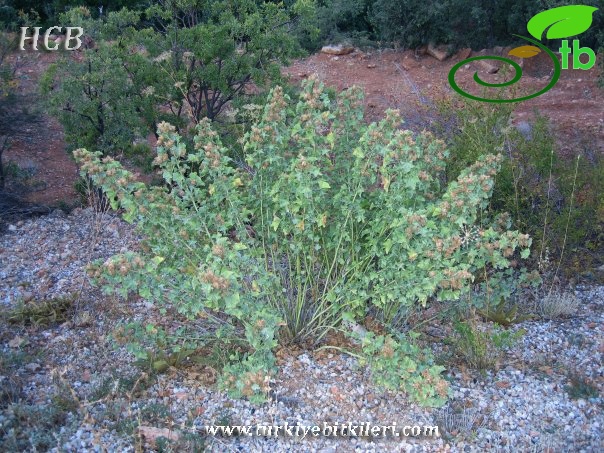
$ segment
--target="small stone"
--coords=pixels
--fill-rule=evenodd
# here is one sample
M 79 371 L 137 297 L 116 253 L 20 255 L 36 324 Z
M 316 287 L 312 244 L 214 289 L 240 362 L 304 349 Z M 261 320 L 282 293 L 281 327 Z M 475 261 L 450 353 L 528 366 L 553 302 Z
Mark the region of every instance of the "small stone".
M 354 47 L 342 45 L 330 45 L 322 47 L 321 52 L 322 53 L 333 55 L 345 55 L 353 52 L 354 51 Z
M 49 215 L 50 218 L 62 218 L 66 217 L 66 215 L 64 211 L 60 209 L 54 209 Z
M 33 363 L 26 364 L 24 368 L 32 372 L 35 372 L 41 368 L 41 366 L 37 363 L 33 362 Z
M 438 46 L 438 47 L 431 44 L 427 46 L 427 53 L 431 56 L 439 61 L 444 61 L 447 57 L 447 50 L 446 46 Z
M 25 339 L 22 338 L 18 336 L 16 336 L 8 342 L 9 347 L 14 348 L 18 348 L 25 343 Z

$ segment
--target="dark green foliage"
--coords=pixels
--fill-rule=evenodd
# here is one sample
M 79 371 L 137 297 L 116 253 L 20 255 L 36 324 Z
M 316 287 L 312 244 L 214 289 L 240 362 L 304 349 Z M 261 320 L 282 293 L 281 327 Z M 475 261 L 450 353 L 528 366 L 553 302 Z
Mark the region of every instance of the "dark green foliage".
M 307 49 L 315 49 L 326 42 L 349 41 L 358 44 L 366 44 L 369 40 L 393 42 L 412 47 L 430 42 L 480 48 L 517 43 L 512 34 L 527 35 L 526 24 L 531 17 L 544 10 L 576 3 L 568 0 L 539 1 L 523 0 L 438 0 L 430 3 L 416 0 L 317 0 L 316 23 L 320 30 L 318 38 L 300 30 L 290 30 Z M 0 21 L 16 16 L 17 10 L 36 11 L 40 16 L 41 22 L 49 24 L 70 8 L 81 6 L 88 7 L 93 17 L 100 17 L 99 2 L 91 0 L 57 0 L 42 3 L 29 0 L 4 0 L 5 7 L 0 6 Z M 596 48 L 604 44 L 602 33 L 598 34 L 604 26 L 604 13 L 600 10 L 595 13 L 591 29 L 581 35 L 581 45 Z M 125 7 L 132 9 L 143 9 L 151 3 L 140 0 L 104 0 L 103 5 L 103 16 Z M 196 11 L 196 15 L 205 16 L 197 12 L 204 10 L 212 1 L 165 1 L 154 2 L 161 5 L 186 4 L 188 11 Z M 597 0 L 583 0 L 581 4 L 602 8 L 601 2 Z M 288 10 L 296 10 L 296 1 L 286 0 L 284 4 Z M 256 5 L 278 2 L 254 1 Z M 556 47 L 559 42 L 552 42 L 552 47 Z
M 370 20 L 375 30 L 375 37 L 381 40 L 398 42 L 407 47 L 415 47 L 428 42 L 450 42 L 448 27 L 450 18 L 446 2 L 427 2 L 419 0 L 406 0 L 398 2 L 389 0 L 376 0 L 370 8 Z
M 150 2 L 143 0 L 55 0 L 45 2 L 41 2 L 33 0 L 4 0 L 0 5 L 0 21 L 7 20 L 11 20 L 17 17 L 17 11 L 23 11 L 28 12 L 33 11 L 37 14 L 39 19 L 38 24 L 42 26 L 67 25 L 58 23 L 60 15 L 73 8 L 78 7 L 87 7 L 95 18 L 101 15 L 100 7 L 102 4 L 102 14 L 105 15 L 112 11 L 117 11 L 125 7 L 133 9 L 143 7 Z
M 86 10 L 73 10 L 61 17 L 65 22 L 82 26 L 97 43 L 96 48 L 84 50 L 82 59 L 66 57 L 46 74 L 42 84 L 43 92 L 49 96 L 51 106 L 65 127 L 68 143 L 73 147 L 88 146 L 112 154 L 127 150 L 134 140 L 155 132 L 160 121 L 169 121 L 181 130 L 192 120 L 196 122 L 205 116 L 214 120 L 231 104 L 248 97 L 251 83 L 261 90 L 280 78 L 279 66 L 299 52 L 295 31 L 307 26 L 306 19 L 312 15 L 311 5 L 303 0 L 298 1 L 288 10 L 278 4 L 239 0 L 232 2 L 215 0 L 163 2 L 152 6 L 143 13 L 125 10 L 110 13 L 99 20 L 92 20 Z
M 8 217 L 24 212 L 28 209 L 21 199 L 22 193 L 29 189 L 28 184 L 20 184 L 20 179 L 26 182 L 31 175 L 14 174 L 18 177 L 28 176 L 25 178 L 10 178 L 11 173 L 19 173 L 19 166 L 9 164 L 5 169 L 3 161 L 3 155 L 10 147 L 13 140 L 29 135 L 28 128 L 34 126 L 40 122 L 40 117 L 33 112 L 34 101 L 19 91 L 19 80 L 16 73 L 28 60 L 27 58 L 15 59 L 10 57 L 11 53 L 17 48 L 17 39 L 14 32 L 19 25 L 29 25 L 34 19 L 27 14 L 11 15 L 8 7 L 0 0 L 0 227 Z
M 323 43 L 332 43 L 344 41 L 351 41 L 356 44 L 362 44 L 373 38 L 372 27 L 368 15 L 372 0 L 323 0 L 318 2 L 317 11 L 317 24 L 320 30 L 319 39 L 313 43 L 320 47 Z
M 508 45 L 518 41 L 512 34 L 527 35 L 526 24 L 531 17 L 544 10 L 574 3 L 567 0 L 548 1 L 510 0 L 497 1 L 493 0 L 440 0 L 429 2 L 418 0 L 355 0 L 347 2 L 339 0 L 326 0 L 321 2 L 318 10 L 319 24 L 322 38 L 330 40 L 358 39 L 362 37 L 380 41 L 393 42 L 408 47 L 414 47 L 429 43 L 448 44 L 458 47 L 468 46 L 477 49 L 499 45 Z M 604 22 L 602 11 L 596 11 L 591 29 L 581 35 L 581 45 L 597 48 L 599 43 L 603 44 L 602 35 L 598 36 Z M 587 0 L 581 3 L 601 8 L 601 3 L 596 0 Z M 552 47 L 556 47 L 559 42 L 552 42 Z

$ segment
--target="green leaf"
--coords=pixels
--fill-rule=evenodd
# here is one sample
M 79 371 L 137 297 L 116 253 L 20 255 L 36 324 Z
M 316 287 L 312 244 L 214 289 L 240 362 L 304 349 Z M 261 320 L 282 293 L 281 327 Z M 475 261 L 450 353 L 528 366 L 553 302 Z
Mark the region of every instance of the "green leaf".
M 160 256 L 154 256 L 151 261 L 157 266 L 162 263 L 165 259 L 164 257 Z
M 278 228 L 281 220 L 278 216 L 275 215 L 271 224 L 271 226 L 275 232 Z
M 152 366 L 155 371 L 159 373 L 163 373 L 169 369 L 169 364 L 164 360 L 158 360 L 153 362 Z
M 389 238 L 384 243 L 384 249 L 386 254 L 388 254 L 390 251 L 393 245 L 393 241 Z
M 332 131 L 326 137 L 326 139 L 329 144 L 331 149 L 333 150 L 335 142 L 335 137 Z
M 318 184 L 321 189 L 328 189 L 332 187 L 327 182 L 323 180 L 319 180 Z
M 592 14 L 599 8 L 583 5 L 568 5 L 547 10 L 537 14 L 531 18 L 527 24 L 528 32 L 537 39 L 541 41 L 543 33 L 547 30 L 546 39 L 561 39 L 566 38 L 580 34 L 588 30 L 592 23 Z

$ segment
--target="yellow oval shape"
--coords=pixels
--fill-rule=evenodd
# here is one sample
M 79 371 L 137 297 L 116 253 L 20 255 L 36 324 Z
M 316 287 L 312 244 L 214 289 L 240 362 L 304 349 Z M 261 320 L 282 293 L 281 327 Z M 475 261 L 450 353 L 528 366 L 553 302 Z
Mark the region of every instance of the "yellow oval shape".
M 526 46 L 521 46 L 513 49 L 508 52 L 508 56 L 513 56 L 521 58 L 530 58 L 537 55 L 542 51 L 538 47 L 529 45 L 524 45 Z

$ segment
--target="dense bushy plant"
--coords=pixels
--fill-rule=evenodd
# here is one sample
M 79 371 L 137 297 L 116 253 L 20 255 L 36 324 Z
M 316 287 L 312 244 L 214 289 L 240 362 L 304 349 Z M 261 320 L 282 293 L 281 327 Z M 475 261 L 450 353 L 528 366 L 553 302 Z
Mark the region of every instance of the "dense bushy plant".
M 358 45 L 368 43 L 373 37 L 372 28 L 368 18 L 368 11 L 372 2 L 371 0 L 322 0 L 317 2 L 317 7 L 316 11 L 317 19 L 317 25 L 320 31 L 316 41 L 303 41 L 303 45 L 312 48 L 319 47 L 326 43 L 351 42 Z
M 145 238 L 140 251 L 120 254 L 90 270 L 94 278 L 104 280 L 107 289 L 126 293 L 134 291 L 193 320 L 202 317 L 225 324 L 225 318 L 244 335 L 250 350 L 239 360 L 226 367 L 223 382 L 238 394 L 252 397 L 265 390 L 274 362 L 272 350 L 278 343 L 304 340 L 317 344 L 332 330 L 360 324 L 370 309 L 380 313 L 386 329 L 403 309 L 418 304 L 425 305 L 432 297 L 452 301 L 466 291 L 478 271 L 506 269 L 518 249 L 526 257 L 531 239 L 515 231 L 507 231 L 500 220 L 489 223 L 480 214 L 487 206 L 501 157 L 493 155 L 482 156 L 448 185 L 441 184 L 447 153 L 442 142 L 426 132 L 417 136 L 400 128 L 401 120 L 396 111 L 389 111 L 381 122 L 368 125 L 363 121 L 362 95 L 358 89 L 349 89 L 331 101 L 317 81 L 308 81 L 294 106 L 280 88 L 273 89 L 261 118 L 244 137 L 247 165 L 236 167 L 207 119 L 198 123 L 194 149 L 190 151 L 174 127 L 162 122 L 155 162 L 163 171 L 166 187 L 146 187 L 110 157 L 80 149 L 75 153 L 83 172 L 104 189 L 129 222 L 135 222 Z M 374 337 L 365 336 L 363 346 L 368 362 L 385 383 L 396 383 L 423 404 L 441 404 L 447 389 L 438 374 L 442 369 L 431 364 L 428 353 L 421 353 L 402 336 Z M 469 227 L 476 228 L 476 236 L 467 239 L 462 232 Z
M 38 17 L 38 25 L 43 25 L 52 26 L 56 25 L 60 15 L 73 8 L 80 7 L 86 7 L 93 13 L 95 17 L 126 7 L 131 9 L 143 7 L 150 2 L 143 0 L 55 0 L 42 2 L 31 0 L 5 0 L 3 1 L 12 11 L 34 11 Z M 1 17 L 1 6 L 0 8 L 0 19 Z
M 89 11 L 81 7 L 61 16 L 62 23 L 83 26 L 87 35 L 96 41 L 96 47 L 83 50 L 79 58 L 67 55 L 48 72 L 42 85 L 54 112 L 65 126 L 68 143 L 75 147 L 86 146 L 112 153 L 123 150 L 137 137 L 156 132 L 158 124 L 166 119 L 180 130 L 192 120 L 196 124 L 203 116 L 215 120 L 231 103 L 250 97 L 252 84 L 258 91 L 280 79 L 279 67 L 300 50 L 294 31 L 298 25 L 307 31 L 306 19 L 312 14 L 312 2 L 299 0 L 288 9 L 278 3 L 247 0 L 180 1 L 155 3 L 143 12 L 123 10 L 110 13 L 97 20 L 91 19 Z

